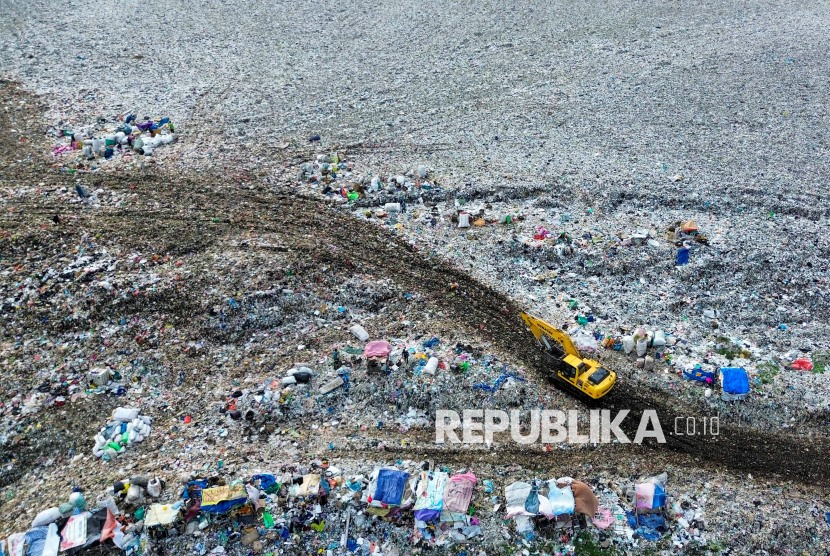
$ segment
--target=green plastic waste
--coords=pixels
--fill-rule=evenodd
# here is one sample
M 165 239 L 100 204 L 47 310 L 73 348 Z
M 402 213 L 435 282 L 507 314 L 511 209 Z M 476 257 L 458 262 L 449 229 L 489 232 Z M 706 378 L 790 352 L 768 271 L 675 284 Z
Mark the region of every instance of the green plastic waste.
M 266 527 L 266 528 L 270 528 L 274 527 L 274 521 L 272 517 L 269 512 L 264 512 L 263 516 L 263 520 Z
M 145 514 L 145 508 L 141 506 L 134 514 L 136 520 L 141 520 L 144 518 Z
M 581 326 L 587 325 L 588 321 L 586 317 L 582 316 L 579 316 L 577 320 L 579 325 L 583 325 Z

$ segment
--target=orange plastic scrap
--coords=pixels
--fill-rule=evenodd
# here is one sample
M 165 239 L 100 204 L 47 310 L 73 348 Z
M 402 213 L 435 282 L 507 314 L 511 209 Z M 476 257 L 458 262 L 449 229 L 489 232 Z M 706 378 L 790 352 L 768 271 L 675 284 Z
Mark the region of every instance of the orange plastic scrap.
M 698 231 L 698 228 L 694 220 L 690 220 L 685 222 L 681 225 L 683 231 L 685 232 L 689 232 Z

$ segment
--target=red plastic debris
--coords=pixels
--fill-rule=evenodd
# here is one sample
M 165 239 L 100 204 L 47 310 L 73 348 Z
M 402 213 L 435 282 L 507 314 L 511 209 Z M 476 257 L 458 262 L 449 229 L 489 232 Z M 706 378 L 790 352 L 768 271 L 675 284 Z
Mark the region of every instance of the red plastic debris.
M 795 370 L 812 371 L 814 367 L 812 363 L 809 359 L 803 358 L 799 358 L 801 359 L 796 359 L 793 363 L 791 368 Z

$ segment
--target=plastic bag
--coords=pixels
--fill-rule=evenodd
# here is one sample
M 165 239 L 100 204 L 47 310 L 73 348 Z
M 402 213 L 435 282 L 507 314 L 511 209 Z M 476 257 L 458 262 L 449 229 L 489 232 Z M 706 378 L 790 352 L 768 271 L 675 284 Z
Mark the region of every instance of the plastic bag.
M 48 526 L 48 530 L 43 550 L 40 556 L 57 556 L 60 548 L 60 538 L 58 534 L 57 523 L 52 523 Z
M 62 515 L 58 507 L 53 507 L 42 511 L 35 517 L 32 523 L 32 527 L 40 527 L 48 525 L 55 522 L 62 517 Z
M 583 330 L 578 330 L 572 337 L 573 340 L 578 350 L 583 351 L 592 352 L 597 350 L 598 345 L 597 341 L 590 332 Z
M 538 514 L 540 505 L 538 490 L 539 486 L 534 484 L 531 488 L 531 490 L 525 503 L 525 508 L 527 512 L 534 514 Z
M 349 331 L 357 337 L 360 341 L 364 342 L 369 339 L 369 335 L 367 331 L 359 324 L 355 324 L 349 328 Z
M 809 371 L 813 370 L 814 366 L 810 360 L 805 358 L 799 358 L 794 361 L 791 368 L 795 370 Z

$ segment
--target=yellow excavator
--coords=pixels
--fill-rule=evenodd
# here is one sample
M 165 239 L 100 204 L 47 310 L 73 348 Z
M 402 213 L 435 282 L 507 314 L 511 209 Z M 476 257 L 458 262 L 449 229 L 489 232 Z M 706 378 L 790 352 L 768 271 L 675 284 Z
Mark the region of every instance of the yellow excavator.
M 616 379 L 616 373 L 602 367 L 599 362 L 589 359 L 582 358 L 578 350 L 568 334 L 544 321 L 522 312 L 521 316 L 543 349 L 546 363 L 551 366 L 555 380 L 569 390 L 579 395 L 583 395 L 595 400 L 605 396 L 612 388 Z

